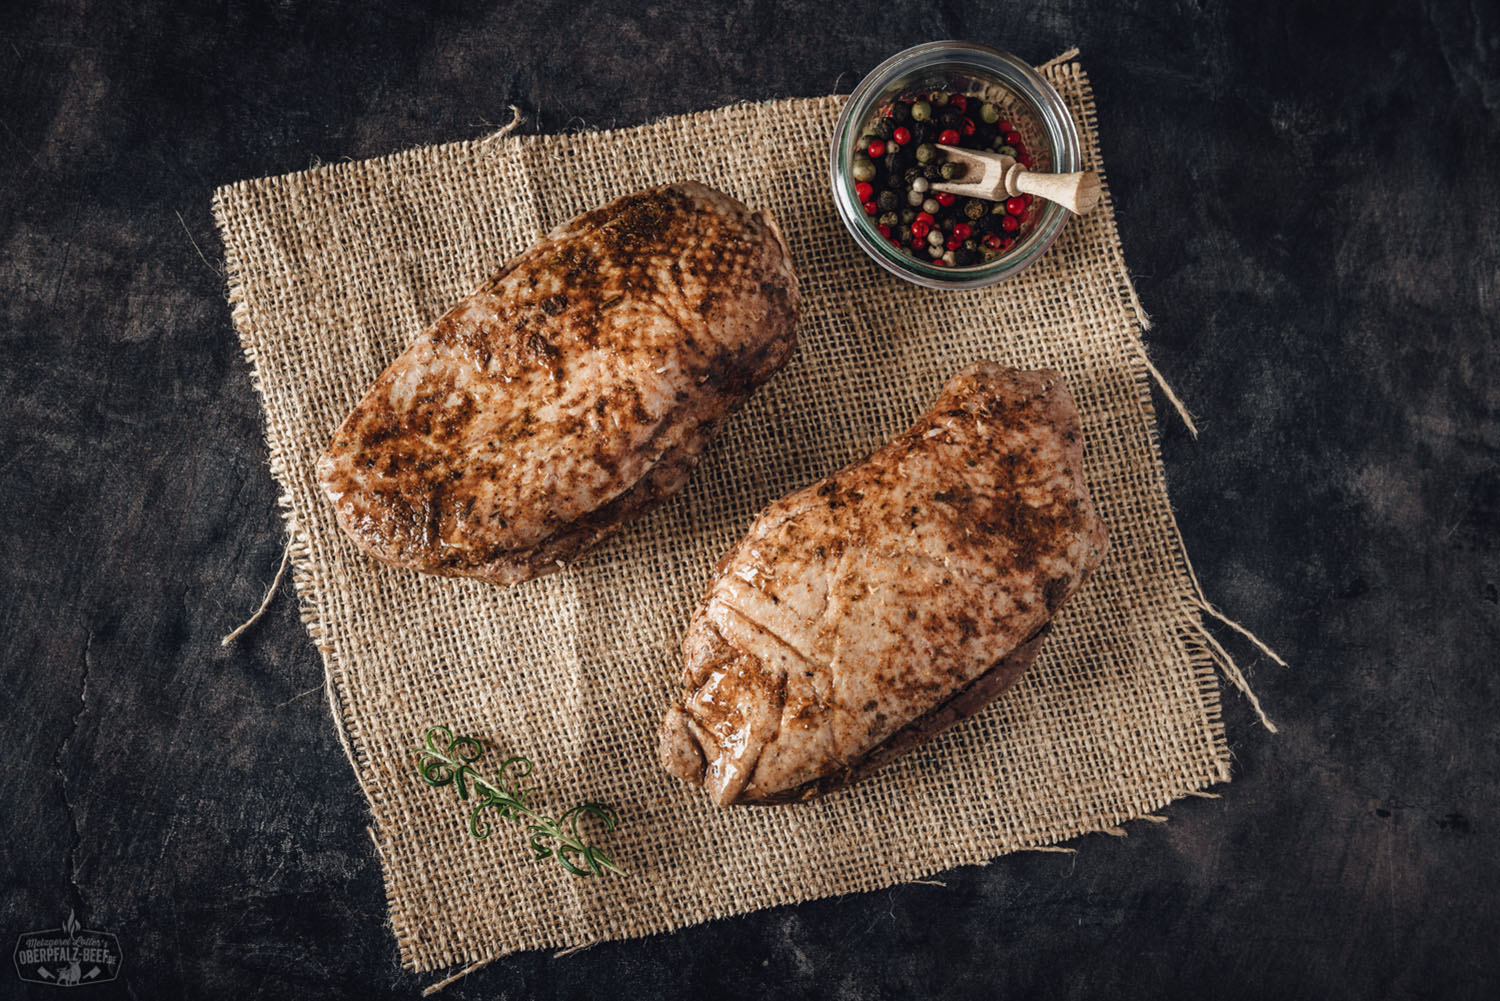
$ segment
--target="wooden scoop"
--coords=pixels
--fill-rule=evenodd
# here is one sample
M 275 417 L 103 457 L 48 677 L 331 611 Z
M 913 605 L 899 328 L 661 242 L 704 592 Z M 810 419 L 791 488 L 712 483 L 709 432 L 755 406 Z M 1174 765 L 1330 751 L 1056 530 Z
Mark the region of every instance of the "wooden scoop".
M 931 184 L 932 190 L 968 197 L 997 201 L 1027 193 L 1055 202 L 1077 214 L 1087 213 L 1097 204 L 1101 193 L 1098 177 L 1093 171 L 1059 174 L 1031 172 L 1014 158 L 997 153 L 976 151 L 942 144 L 934 144 L 952 161 L 962 164 L 966 169 L 963 181 L 936 181 Z

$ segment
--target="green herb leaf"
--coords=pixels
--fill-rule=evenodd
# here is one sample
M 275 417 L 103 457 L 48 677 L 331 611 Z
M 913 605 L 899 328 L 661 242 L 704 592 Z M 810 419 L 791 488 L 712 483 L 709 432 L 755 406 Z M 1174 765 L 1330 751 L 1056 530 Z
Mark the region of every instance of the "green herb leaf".
M 469 812 L 468 827 L 475 839 L 486 839 L 491 831 L 490 819 L 484 812 L 492 809 L 501 817 L 524 827 L 537 860 L 553 858 L 566 870 L 579 876 L 602 875 L 607 872 L 626 874 L 603 850 L 589 843 L 578 825 L 584 817 L 594 818 L 610 833 L 618 824 L 618 815 L 604 804 L 586 803 L 573 807 L 556 820 L 533 809 L 527 800 L 539 790 L 522 785 L 534 769 L 531 761 L 517 754 L 504 760 L 493 782 L 484 778 L 472 765 L 485 754 L 482 745 L 473 737 L 455 736 L 450 727 L 434 726 L 426 732 L 425 747 L 411 750 L 418 758 L 418 776 L 432 787 L 454 785 L 461 800 L 470 801 L 470 788 L 474 790 L 474 804 Z

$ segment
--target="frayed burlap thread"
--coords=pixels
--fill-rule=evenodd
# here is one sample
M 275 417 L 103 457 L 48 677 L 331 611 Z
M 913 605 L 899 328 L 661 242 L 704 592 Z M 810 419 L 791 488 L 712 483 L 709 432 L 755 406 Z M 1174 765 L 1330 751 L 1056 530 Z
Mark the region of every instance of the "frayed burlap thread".
M 323 657 L 334 718 L 370 804 L 396 940 L 405 966 L 421 972 L 538 948 L 560 949 L 665 930 L 759 908 L 919 880 L 946 869 L 1119 826 L 1230 777 L 1214 661 L 1165 490 L 1141 336 L 1143 317 L 1125 267 L 1108 194 L 1092 215 L 1074 219 L 1043 261 L 997 288 L 934 293 L 894 280 L 862 256 L 834 214 L 822 167 L 841 97 L 743 104 L 624 130 L 464 142 L 227 186 L 215 194 L 235 323 L 264 405 L 272 474 L 282 487 L 294 580 L 308 628 Z M 678 178 L 699 178 L 777 216 L 797 261 L 805 302 L 798 356 L 730 422 L 684 492 L 560 574 L 512 588 L 430 577 L 373 563 L 342 536 L 314 480 L 314 461 L 368 384 L 426 324 L 552 226 L 623 193 Z M 680 634 L 716 560 L 768 502 L 866 454 L 917 416 L 949 376 L 975 358 L 1060 369 L 1081 409 L 1089 487 L 1112 536 L 1107 562 L 1064 610 L 1038 662 L 1018 686 L 986 711 L 852 788 L 816 803 L 720 811 L 657 766 L 657 721 L 678 687 Z M 438 722 L 484 740 L 491 766 L 512 752 L 533 757 L 542 802 L 556 810 L 587 799 L 614 804 L 623 822 L 605 841 L 630 876 L 583 880 L 531 859 L 520 831 L 505 825 L 476 842 L 454 792 L 420 783 L 410 750 Z M 1091 90 L 1078 62 L 1067 58 L 1044 69 L 1075 115 L 1090 165 L 1102 173 Z

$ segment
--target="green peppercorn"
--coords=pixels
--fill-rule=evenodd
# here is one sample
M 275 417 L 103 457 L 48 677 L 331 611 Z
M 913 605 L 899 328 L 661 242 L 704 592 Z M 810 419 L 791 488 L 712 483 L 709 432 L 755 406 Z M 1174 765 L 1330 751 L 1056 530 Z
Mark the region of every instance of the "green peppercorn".
M 910 207 L 901 211 L 900 216 L 900 220 L 903 225 L 909 227 L 911 223 L 915 221 L 917 214 L 917 209 L 914 207 Z
M 963 241 L 962 248 L 971 252 L 977 252 L 980 246 L 978 241 L 971 237 Z
M 932 105 L 940 107 L 948 104 L 951 96 L 945 91 L 933 91 L 929 99 Z
M 879 215 L 877 219 L 877 224 L 893 227 L 898 224 L 899 218 L 894 211 L 886 211 Z
M 941 164 L 940 171 L 941 175 L 944 180 L 953 180 L 962 177 L 965 172 L 965 165 L 954 161 L 948 161 Z
M 1003 143 L 1003 140 L 1000 145 L 996 148 L 996 152 L 1002 155 L 1014 158 L 1017 152 L 1014 147 Z
M 932 110 L 932 105 L 927 101 L 915 101 L 910 109 L 912 119 L 917 122 L 924 122 L 931 118 Z
M 963 205 L 963 213 L 966 218 L 973 221 L 977 221 L 989 212 L 989 206 L 983 201 L 979 199 L 970 199 Z
M 871 133 L 867 133 L 860 136 L 856 144 L 856 152 L 863 153 L 867 151 L 870 143 L 879 137 Z
M 938 152 L 934 145 L 927 143 L 922 143 L 915 149 L 915 154 L 917 162 L 923 164 L 930 164 L 937 156 Z
M 999 254 L 995 251 L 986 247 L 982 247 L 979 251 L 982 263 L 988 264 L 998 258 Z
M 851 174 L 855 180 L 868 182 L 874 179 L 877 172 L 875 164 L 868 156 L 858 155 L 853 159 Z
M 999 109 L 992 103 L 986 102 L 981 105 L 979 114 L 982 121 L 987 124 L 992 124 L 998 121 L 999 117 Z

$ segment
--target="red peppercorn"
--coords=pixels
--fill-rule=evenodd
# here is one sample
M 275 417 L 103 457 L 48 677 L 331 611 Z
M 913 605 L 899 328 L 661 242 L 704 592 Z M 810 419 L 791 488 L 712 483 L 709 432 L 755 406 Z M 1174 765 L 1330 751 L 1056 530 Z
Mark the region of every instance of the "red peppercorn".
M 911 225 L 911 229 L 914 239 L 914 243 L 920 243 L 924 241 L 931 229 L 931 223 L 918 218 Z
M 893 130 L 892 137 L 896 143 L 904 146 L 911 141 L 911 133 L 909 129 L 903 126 L 899 126 Z
M 968 104 L 968 100 L 966 96 L 962 95 L 952 95 L 949 102 L 961 112 L 966 111 Z
M 857 198 L 863 203 L 872 199 L 874 194 L 874 189 L 872 183 L 860 181 L 855 184 L 855 190 Z
M 952 205 L 956 200 L 956 196 L 948 192 L 937 192 L 934 196 L 941 206 L 947 207 Z
M 937 267 L 947 267 L 947 262 L 941 258 L 936 258 L 928 262 Z
M 1005 201 L 1005 210 L 1009 215 L 1016 216 L 1023 214 L 1026 208 L 1026 203 L 1021 197 L 1013 197 Z
M 873 216 L 878 213 L 878 204 L 873 200 L 863 202 L 863 208 L 866 214 Z
M 901 248 L 901 244 L 899 240 L 892 237 L 889 241 L 892 247 L 899 251 Z
M 936 221 L 933 215 L 925 211 L 917 212 L 917 214 L 915 218 L 917 222 L 925 223 L 929 228 Z
M 976 125 L 970 118 L 963 118 L 961 124 L 962 131 L 965 136 L 972 136 L 976 130 Z
M 1000 239 L 1000 249 L 1003 251 L 1010 249 L 1015 243 L 1014 238 L 1006 237 Z
M 1013 130 L 1009 130 L 1004 133 L 1005 143 L 1014 147 L 1019 147 L 1023 141 L 1022 136 L 1017 132 Z
M 1027 149 L 1024 144 L 1018 143 L 1013 147 L 1015 150 L 1015 155 L 1018 159 L 1023 156 L 1027 155 Z
M 1034 159 L 1028 154 L 1023 153 L 1018 157 L 1018 161 L 1029 170 L 1034 166 Z
M 959 222 L 954 225 L 952 230 L 953 236 L 961 242 L 968 239 L 972 234 L 972 228 L 968 223 Z
M 891 233 L 890 226 L 887 224 L 882 223 L 877 226 L 877 230 L 882 237 L 889 238 Z
M 1001 119 L 996 124 L 997 131 L 1003 135 L 1012 131 L 1013 131 L 1013 124 L 1007 120 Z
M 1029 207 L 1033 201 L 1033 196 L 1029 193 L 1024 193 L 1019 197 L 1021 197 L 1025 205 Z
M 922 251 L 927 246 L 925 238 L 914 238 L 910 244 L 910 248 L 915 251 Z M 914 236 L 915 234 L 915 227 L 914 229 Z
M 870 142 L 867 152 L 871 159 L 878 159 L 884 156 L 886 152 L 886 146 L 884 140 L 876 139 Z
M 939 134 L 938 143 L 945 145 L 956 145 L 959 140 L 959 135 L 957 131 L 953 129 L 946 129 Z
M 1007 232 L 1014 232 L 1018 230 L 1019 226 L 1019 222 L 1017 218 L 1013 216 L 1007 215 L 1001 219 L 1001 228 Z
M 958 250 L 963 244 L 963 240 L 954 235 L 947 240 L 946 240 L 944 245 L 946 250 L 954 251 Z
M 983 245 L 993 250 L 998 250 L 1002 249 L 1002 240 L 998 235 L 991 233 L 984 236 L 982 240 Z

